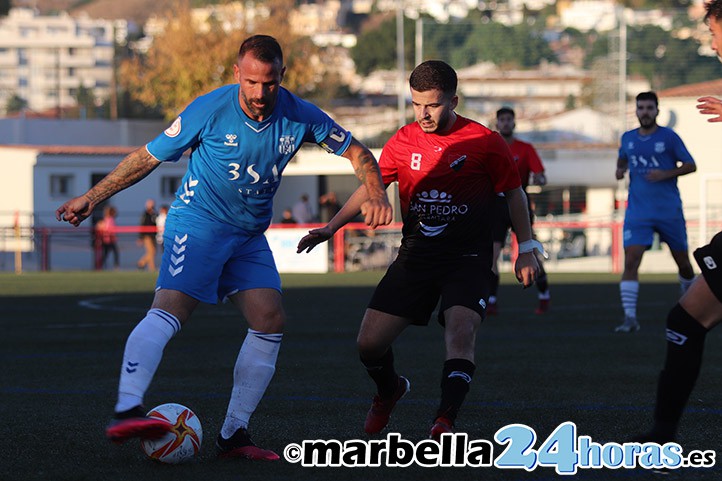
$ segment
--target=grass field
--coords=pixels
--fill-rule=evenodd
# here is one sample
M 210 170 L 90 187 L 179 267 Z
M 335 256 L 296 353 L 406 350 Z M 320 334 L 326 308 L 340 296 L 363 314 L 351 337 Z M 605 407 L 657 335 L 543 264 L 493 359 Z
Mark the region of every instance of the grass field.
M 135 441 L 118 447 L 104 440 L 103 429 L 112 412 L 124 339 L 150 305 L 154 276 L 135 272 L 22 274 L 0 274 L 0 357 L 3 368 L 0 380 L 1 480 L 131 480 L 135 481 L 196 480 L 540 480 L 653 480 L 661 477 L 644 470 L 581 470 L 574 476 L 558 476 L 551 467 L 529 471 L 492 468 L 306 468 L 283 460 L 273 463 L 216 460 L 214 442 L 224 415 L 232 380 L 232 367 L 247 327 L 230 306 L 203 306 L 166 349 L 164 359 L 145 401 L 148 406 L 175 401 L 192 407 L 202 421 L 205 435 L 200 458 L 184 466 L 167 466 L 147 461 Z M 564 421 L 575 421 L 579 432 L 599 443 L 622 442 L 645 428 L 651 416 L 657 374 L 664 357 L 664 321 L 679 292 L 675 276 L 643 276 L 639 309 L 642 331 L 627 336 L 611 333 L 620 318 L 617 275 L 558 275 L 552 278 L 553 311 L 544 316 L 534 316 L 535 292 L 523 290 L 506 277 L 500 291 L 500 314 L 484 322 L 478 340 L 476 375 L 457 425 L 473 439 L 492 440 L 497 429 L 517 422 L 532 427 L 542 440 Z M 281 453 L 286 445 L 308 439 L 366 439 L 361 426 L 374 389 L 356 356 L 355 335 L 365 306 L 381 272 L 334 275 L 288 275 L 283 277 L 288 324 L 275 376 L 250 426 L 257 443 Z M 404 333 L 395 347 L 398 370 L 412 380 L 412 392 L 399 403 L 389 427 L 413 442 L 425 438 L 438 400 L 440 371 L 443 360 L 442 329 L 434 322 L 428 328 L 413 328 Z M 722 450 L 722 330 L 708 335 L 703 371 L 682 423 L 681 441 L 685 449 Z M 683 469 L 660 479 L 691 480 L 722 480 L 722 463 L 713 469 Z M 495 456 L 504 448 L 496 444 Z

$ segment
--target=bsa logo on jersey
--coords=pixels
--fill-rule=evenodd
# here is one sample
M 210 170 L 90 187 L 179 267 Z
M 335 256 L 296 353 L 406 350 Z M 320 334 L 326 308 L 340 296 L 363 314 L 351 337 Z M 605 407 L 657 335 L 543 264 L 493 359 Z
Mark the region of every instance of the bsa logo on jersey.
M 666 148 L 665 147 L 665 143 L 663 142 L 656 142 L 654 147 L 655 153 L 661 153 L 665 152 Z
M 226 140 L 223 145 L 236 147 L 238 146 L 238 142 L 236 142 L 237 136 L 236 134 L 230 134 L 230 133 L 225 135 Z
M 164 132 L 166 136 L 173 138 L 179 135 L 181 131 L 181 117 L 179 116 Z
M 291 135 L 284 135 L 279 138 L 279 154 L 292 154 L 294 150 L 295 142 L 295 137 Z

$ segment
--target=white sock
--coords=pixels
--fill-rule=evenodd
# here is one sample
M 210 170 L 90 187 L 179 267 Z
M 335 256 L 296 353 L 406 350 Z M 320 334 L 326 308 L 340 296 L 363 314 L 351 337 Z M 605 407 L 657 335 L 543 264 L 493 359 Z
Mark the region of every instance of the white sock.
M 620 296 L 625 316 L 635 318 L 636 320 L 637 303 L 639 288 L 639 281 L 623 281 L 620 282 Z
M 247 335 L 238 355 L 234 370 L 234 384 L 221 434 L 224 439 L 228 439 L 240 428 L 247 428 L 250 418 L 264 394 L 269 383 L 275 372 L 275 366 L 283 334 L 269 334 L 249 329 Z
M 129 336 L 126 343 L 121 370 L 117 403 L 115 407 L 115 412 L 122 412 L 143 404 L 144 396 L 161 360 L 163 351 L 168 342 L 181 328 L 181 324 L 175 316 L 163 310 L 155 308 L 148 311 L 145 318 L 141 320 Z
M 693 276 L 692 278 L 688 279 L 685 278 L 680 275 L 677 277 L 679 278 L 681 294 L 683 294 L 687 291 L 694 281 L 695 277 Z

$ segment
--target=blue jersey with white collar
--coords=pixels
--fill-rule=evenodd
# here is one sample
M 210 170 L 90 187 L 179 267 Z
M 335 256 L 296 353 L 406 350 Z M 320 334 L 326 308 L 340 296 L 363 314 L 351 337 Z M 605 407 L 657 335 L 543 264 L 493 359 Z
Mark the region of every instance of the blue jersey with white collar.
M 315 142 L 329 152 L 342 156 L 351 141 L 351 135 L 316 106 L 299 98 L 282 87 L 272 114 L 262 122 L 253 121 L 242 110 L 239 103 L 239 84 L 234 84 L 221 87 L 194 100 L 180 115 L 169 128 L 146 145 L 148 152 L 159 161 L 177 161 L 187 149 L 191 149 L 189 165 L 173 204 L 172 209 L 193 209 L 219 221 L 240 227 L 250 233 L 261 233 L 266 230 L 272 218 L 273 197 L 279 187 L 283 170 L 304 142 Z
M 623 134 L 619 151 L 619 158 L 627 160 L 630 178 L 626 216 L 630 218 L 651 219 L 673 217 L 679 215 L 682 208 L 682 204 L 677 184 L 677 177 L 657 182 L 650 182 L 645 177 L 649 171 L 654 169 L 669 170 L 676 168 L 678 162 L 687 163 L 694 163 L 693 159 L 679 136 L 670 128 L 658 126 L 657 130 L 650 135 L 646 136 L 640 135 L 638 129 L 628 131 Z

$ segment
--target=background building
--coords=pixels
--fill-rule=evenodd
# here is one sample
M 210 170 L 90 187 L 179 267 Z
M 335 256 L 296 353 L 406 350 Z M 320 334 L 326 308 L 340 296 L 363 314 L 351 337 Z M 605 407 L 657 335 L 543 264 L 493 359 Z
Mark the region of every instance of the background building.
M 124 43 L 127 36 L 127 20 L 94 20 L 86 16 L 72 17 L 66 13 L 55 16 L 41 16 L 35 10 L 27 8 L 11 9 L 8 16 L 0 20 L 0 114 L 6 114 L 9 100 L 16 98 L 24 101 L 26 109 L 39 112 L 55 109 L 59 112 L 64 108 L 77 105 L 79 95 L 83 88 L 93 96 L 98 106 L 110 97 L 113 84 L 114 47 L 116 43 Z

